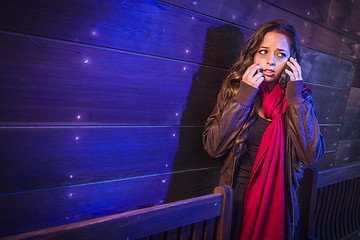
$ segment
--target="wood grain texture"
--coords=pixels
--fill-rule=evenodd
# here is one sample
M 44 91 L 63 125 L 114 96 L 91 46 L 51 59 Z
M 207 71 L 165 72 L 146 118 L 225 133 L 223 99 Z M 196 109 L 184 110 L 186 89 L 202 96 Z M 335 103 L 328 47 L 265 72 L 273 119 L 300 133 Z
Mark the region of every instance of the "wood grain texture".
M 317 188 L 321 188 L 325 186 L 334 184 L 340 182 L 359 177 L 360 169 L 360 165 L 359 163 L 355 163 L 346 166 L 340 167 L 334 169 L 330 169 L 325 171 L 320 171 L 319 174 L 318 179 Z
M 319 123 L 322 124 L 339 124 L 343 123 L 349 94 L 349 90 L 345 89 L 333 88 L 325 86 L 320 85 L 316 85 L 309 83 L 310 84 L 304 83 L 309 86 L 312 92 L 313 98 L 315 105 L 315 110 L 317 114 Z
M 316 24 L 297 16 L 265 2 L 259 0 L 255 1 L 235 0 L 223 0 L 221 14 L 220 18 L 225 20 L 231 22 L 253 29 L 255 28 L 264 22 L 277 19 L 284 19 L 295 26 L 300 36 L 300 45 L 307 47 L 335 56 L 355 62 L 359 55 L 359 42 L 335 32 L 334 31 Z
M 354 6 L 357 6 L 355 7 L 360 8 L 360 1 L 358 0 L 346 0 L 346 1 Z
M 1 79 L 2 87 L 0 91 L 0 121 L 2 125 L 111 125 L 115 124 L 138 125 L 180 125 L 181 115 L 188 104 L 197 111 L 181 123 L 202 126 L 212 109 L 215 99 L 220 85 L 226 71 L 218 68 L 201 66 L 194 64 L 115 51 L 56 42 L 47 40 L 2 34 L 1 39 L 2 57 L 0 61 Z M 197 96 L 189 95 L 190 90 Z
M 0 120 L 2 125 L 129 125 L 180 125 L 203 126 L 215 103 L 215 99 L 226 71 L 218 68 L 151 57 L 147 57 L 129 53 L 61 43 L 53 41 L 3 34 L 1 40 L 4 51 L 0 64 L 2 86 L 1 91 Z M 347 90 L 326 88 L 309 84 L 312 89 L 320 123 L 342 123 L 347 99 Z M 334 102 L 330 107 L 329 102 Z
M 304 80 L 309 82 L 316 83 L 338 88 L 349 89 L 353 81 L 356 64 L 352 62 L 335 57 L 316 51 L 309 49 L 310 48 L 301 47 L 300 50 L 302 59 L 301 63 L 302 75 Z
M 20 235 L 12 236 L 16 239 L 26 238 L 47 239 L 97 239 L 101 238 L 110 239 L 134 239 L 143 238 L 149 236 L 153 239 L 164 239 L 167 230 L 189 225 L 198 222 L 202 223 L 203 220 L 214 218 L 220 216 L 221 210 L 222 196 L 217 194 L 210 194 L 201 197 L 189 199 L 183 201 L 146 208 L 147 209 L 136 210 L 80 222 L 57 227 L 49 228 L 43 230 L 30 232 Z
M 358 41 L 360 40 L 360 29 L 358 23 L 360 19 L 359 17 L 360 13 L 360 9 L 351 3 L 355 2 L 353 1 L 327 0 L 316 1 L 310 0 L 301 1 L 301 2 L 294 0 L 287 1 L 281 0 L 269 0 L 265 1 L 291 12 L 302 17 L 334 30 L 341 33 L 346 36 L 353 38 Z
M 360 139 L 356 139 L 352 140 L 343 140 L 339 141 L 339 145 L 336 156 L 336 163 L 335 161 L 336 166 L 342 166 L 346 165 L 350 163 L 356 163 L 360 162 Z
M 30 0 L 22 0 L 10 1 L 6 0 L 0 2 L 0 28 L 6 30 L 26 33 L 77 42 L 155 55 L 198 62 L 206 61 L 207 64 L 213 65 L 226 66 L 229 60 L 233 58 L 237 48 L 244 42 L 244 36 L 251 31 L 244 29 L 240 29 L 225 22 L 177 7 L 169 4 L 154 0 L 146 1 L 141 0 L 129 1 L 108 0 L 99 2 L 82 0 L 75 3 L 71 0 L 47 2 L 43 0 L 34 3 Z M 220 56 L 226 56 L 222 58 L 223 62 L 216 60 Z
M 336 151 L 338 147 L 338 141 L 340 140 L 341 132 L 341 126 L 324 125 L 320 125 L 320 131 L 322 134 L 325 140 L 325 152 L 334 151 Z
M 164 174 L 135 178 L 124 180 L 117 180 L 49 189 L 13 194 L 0 195 L 0 210 L 3 216 L 0 222 L 1 229 L 0 230 L 1 236 L 20 233 L 55 226 L 81 221 L 137 209 L 144 207 L 161 204 L 167 202 L 171 202 L 170 199 L 181 198 L 183 200 L 188 198 L 211 194 L 219 179 L 220 168 L 208 168 L 210 169 L 188 171 L 170 174 Z M 177 180 L 184 179 L 188 179 L 187 183 Z
M 195 0 L 197 1 L 191 0 L 162 0 L 162 2 L 167 2 L 193 11 L 212 16 L 218 18 L 220 12 L 221 4 L 221 0 Z
M 359 59 L 356 63 L 356 65 L 354 77 L 352 84 L 352 87 L 360 88 L 360 61 Z
M 193 169 L 220 166 L 221 162 L 210 158 L 207 153 L 203 150 L 201 137 L 202 127 L 180 129 L 176 127 L 96 127 L 67 128 L 24 128 L 0 129 L 0 151 L 1 155 L 0 172 L 0 194 L 69 185 L 133 177 Z
M 359 26 L 360 18 L 360 9 L 357 7 L 351 4 L 346 1 L 336 0 L 332 0 L 330 6 L 329 11 L 329 15 L 327 23 L 327 26 L 340 32 L 346 36 L 352 37 L 358 41 L 360 41 L 360 24 Z
M 347 106 L 349 107 L 353 107 L 360 108 L 360 88 L 352 87 L 351 87 L 350 91 L 349 98 Z
M 344 140 L 360 139 L 360 113 L 360 107 L 347 107 L 346 110 L 344 122 L 341 139 Z
M 275 5 L 292 13 L 300 16 L 307 19 L 325 26 L 327 22 L 329 10 L 331 4 L 331 0 L 322 0 L 318 1 L 308 0 L 301 1 L 291 0 L 266 0 L 264 1 L 274 5 Z
M 325 153 L 321 159 L 315 164 L 315 166 L 318 170 L 320 172 L 325 170 L 332 169 L 334 167 L 335 161 L 336 152 L 332 152 L 328 153 Z

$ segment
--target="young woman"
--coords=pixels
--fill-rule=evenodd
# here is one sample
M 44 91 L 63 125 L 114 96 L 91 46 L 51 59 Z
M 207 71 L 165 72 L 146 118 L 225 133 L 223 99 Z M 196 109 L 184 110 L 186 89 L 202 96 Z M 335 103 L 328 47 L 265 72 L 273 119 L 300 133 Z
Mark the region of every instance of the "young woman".
M 301 58 L 298 46 L 298 37 L 296 31 L 292 25 L 288 25 L 280 21 L 273 21 L 262 24 L 251 37 L 246 48 L 232 68 L 223 85 L 218 95 L 216 106 L 207 120 L 203 134 L 204 149 L 213 157 L 227 156 L 221 172 L 220 185 L 230 185 L 234 188 L 233 228 L 233 238 L 238 240 L 257 239 L 265 240 L 292 239 L 297 238 L 297 225 L 299 217 L 296 194 L 298 183 L 302 170 L 302 164 L 312 167 L 321 157 L 324 150 L 324 144 L 313 105 L 310 88 L 304 86 L 299 62 Z

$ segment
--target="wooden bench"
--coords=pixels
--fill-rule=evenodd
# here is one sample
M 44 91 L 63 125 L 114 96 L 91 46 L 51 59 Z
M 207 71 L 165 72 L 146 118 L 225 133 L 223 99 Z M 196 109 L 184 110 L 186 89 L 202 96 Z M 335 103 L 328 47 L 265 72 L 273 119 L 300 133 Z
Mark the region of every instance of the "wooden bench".
M 317 170 L 313 168 L 305 168 L 304 175 L 298 197 L 299 198 L 300 218 L 300 233 L 301 239 L 359 239 L 360 223 L 360 163 L 324 171 L 318 174 Z
M 232 188 L 229 186 L 216 187 L 213 194 L 147 208 L 108 216 L 66 225 L 58 226 L 11 236 L 6 237 L 2 239 L 105 239 L 155 239 L 224 239 L 230 239 L 232 203 Z

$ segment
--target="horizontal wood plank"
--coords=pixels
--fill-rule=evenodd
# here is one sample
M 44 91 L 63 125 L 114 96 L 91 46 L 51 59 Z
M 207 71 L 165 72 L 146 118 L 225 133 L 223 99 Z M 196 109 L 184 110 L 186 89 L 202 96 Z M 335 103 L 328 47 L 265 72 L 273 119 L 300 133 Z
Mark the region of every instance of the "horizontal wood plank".
M 183 62 L 109 50 L 63 43 L 52 41 L 5 34 L 0 34 L 0 45 L 3 49 L 0 61 L 1 79 L 2 87 L 0 91 L 0 125 L 111 125 L 115 124 L 128 125 L 180 125 L 180 120 L 184 124 L 202 126 L 212 109 L 217 94 L 226 72 L 222 69 Z M 181 120 L 183 111 L 189 104 L 197 111 L 189 113 L 185 120 Z
M 326 26 L 327 21 L 328 19 L 329 9 L 331 4 L 331 0 L 321 0 L 317 1 L 307 0 L 300 1 L 292 0 L 265 0 L 265 2 L 267 2 L 271 4 L 286 10 L 292 13 L 300 16 L 307 19 L 320 24 L 324 26 Z
M 347 107 L 355 107 L 360 108 L 360 88 L 352 87 L 350 90 L 349 98 Z
M 108 0 L 99 2 L 83 0 L 74 2 L 70 0 L 56 1 L 49 2 L 44 0 L 34 2 L 30 0 L 8 0 L 0 2 L 0 28 L 3 29 L 65 40 L 102 46 L 185 60 L 212 65 L 226 67 L 231 59 L 236 58 L 237 49 L 243 45 L 245 36 L 251 31 L 244 29 L 240 29 L 222 21 L 155 0 L 145 1 L 141 0 L 127 1 Z
M 334 168 L 336 152 L 332 152 L 328 153 L 325 153 L 322 157 L 315 165 L 315 167 L 319 170 L 317 171 L 322 171 Z
M 347 165 L 353 163 L 359 163 L 360 161 L 360 139 L 354 139 L 352 140 L 343 140 L 339 141 L 339 145 L 338 150 L 336 156 L 336 166 L 342 166 Z
M 317 187 L 319 188 L 336 183 L 359 177 L 360 175 L 360 165 L 358 162 L 357 164 L 353 164 L 346 166 L 342 167 L 338 167 L 334 169 L 319 172 L 318 181 Z
M 321 25 L 332 29 L 342 34 L 355 39 L 355 40 L 360 41 L 360 29 L 358 23 L 360 19 L 360 9 L 354 5 L 353 6 L 354 1 L 332 0 L 323 0 L 317 1 L 307 0 L 299 2 L 300 1 L 292 0 L 287 1 L 281 0 L 267 0 L 264 2 L 268 2 L 302 17 L 317 23 Z
M 304 47 L 300 47 L 302 60 L 301 63 L 302 76 L 305 81 L 321 84 L 333 87 L 339 88 L 350 89 L 353 80 L 356 64 L 352 62 L 335 57 L 316 51 Z
M 220 161 L 211 159 L 202 147 L 202 127 L 186 127 L 182 128 L 176 127 L 92 127 L 70 128 L 59 127 L 55 128 L 0 128 L 0 150 L 1 154 L 0 181 L 0 194 L 69 185 L 125 178 L 129 178 L 146 175 L 220 166 Z
M 327 23 L 327 26 L 338 31 L 347 36 L 351 37 L 355 39 L 359 42 L 360 40 L 360 24 L 359 26 L 360 18 L 360 9 L 357 7 L 351 4 L 346 1 L 338 0 L 332 0 L 330 6 L 329 11 L 329 15 Z
M 360 126 L 359 128 L 360 120 L 359 122 L 360 116 L 360 107 L 347 107 L 346 110 L 344 122 L 341 139 L 343 140 L 360 139 Z
M 338 147 L 338 141 L 340 140 L 341 132 L 341 126 L 324 125 L 320 125 L 320 131 L 322 134 L 325 140 L 325 152 L 332 151 L 336 151 Z
M 283 19 L 295 26 L 300 36 L 300 45 L 311 48 L 328 54 L 355 62 L 359 55 L 359 42 L 335 32 L 325 27 L 319 25 L 288 12 L 268 3 L 259 0 L 257 1 L 233 0 L 223 0 L 221 14 L 220 18 L 249 28 L 254 29 L 264 22 L 276 19 Z
M 219 180 L 220 168 L 211 168 L 209 169 L 197 170 L 165 174 L 122 180 L 118 180 L 56 188 L 46 189 L 35 191 L 3 195 L 0 196 L 0 209 L 2 216 L 0 223 L 0 236 L 10 235 L 81 221 L 137 209 L 149 206 L 162 204 L 172 199 L 181 197 L 181 200 L 193 197 L 196 197 L 212 193 Z M 188 178 L 187 182 L 175 180 Z M 186 192 L 181 190 L 186 188 Z
M 162 0 L 162 2 L 166 2 L 183 7 L 184 8 L 204 14 L 212 16 L 217 18 L 219 16 L 221 5 L 221 0 L 195 0 L 197 1 L 191 0 Z
M 346 89 L 332 88 L 324 86 L 304 83 L 309 86 L 312 92 L 313 98 L 315 104 L 315 108 L 320 124 L 339 124 L 343 123 L 349 94 L 349 90 Z
M 4 49 L 0 64 L 2 87 L 0 91 L 0 124 L 5 125 L 136 125 L 178 125 L 203 126 L 215 103 L 216 96 L 227 72 L 218 68 L 122 52 L 69 44 L 29 37 L 6 34 L 2 34 L 0 42 Z M 313 91 L 314 98 L 319 115 L 320 123 L 342 123 L 348 94 L 346 89 L 328 88 L 309 84 Z M 312 64 L 305 60 L 304 65 L 311 65 L 305 75 L 309 80 L 322 81 L 315 65 L 312 69 Z M 340 75 L 338 75 L 332 85 L 340 85 Z M 346 68 L 351 70 L 351 65 L 341 61 Z M 333 67 L 327 64 L 324 72 Z M 335 102 L 330 107 L 328 102 Z

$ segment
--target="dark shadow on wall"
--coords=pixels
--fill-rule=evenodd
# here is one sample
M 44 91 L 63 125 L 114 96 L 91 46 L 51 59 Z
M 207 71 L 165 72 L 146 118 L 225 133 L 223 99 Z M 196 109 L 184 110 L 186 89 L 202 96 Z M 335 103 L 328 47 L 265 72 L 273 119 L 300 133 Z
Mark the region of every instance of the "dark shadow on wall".
M 216 103 L 216 98 L 223 81 L 227 74 L 230 67 L 234 64 L 245 44 L 245 38 L 243 32 L 238 28 L 229 24 L 216 27 L 210 27 L 207 31 L 203 56 L 203 61 L 198 70 L 193 76 L 192 81 L 192 85 L 187 98 L 187 106 L 182 115 L 180 125 L 179 148 L 175 156 L 174 163 L 172 170 L 173 172 L 169 186 L 166 202 L 171 202 L 212 193 L 213 188 L 217 186 L 220 175 L 220 169 L 223 160 L 213 159 L 204 151 L 202 144 L 202 131 L 207 119 Z

